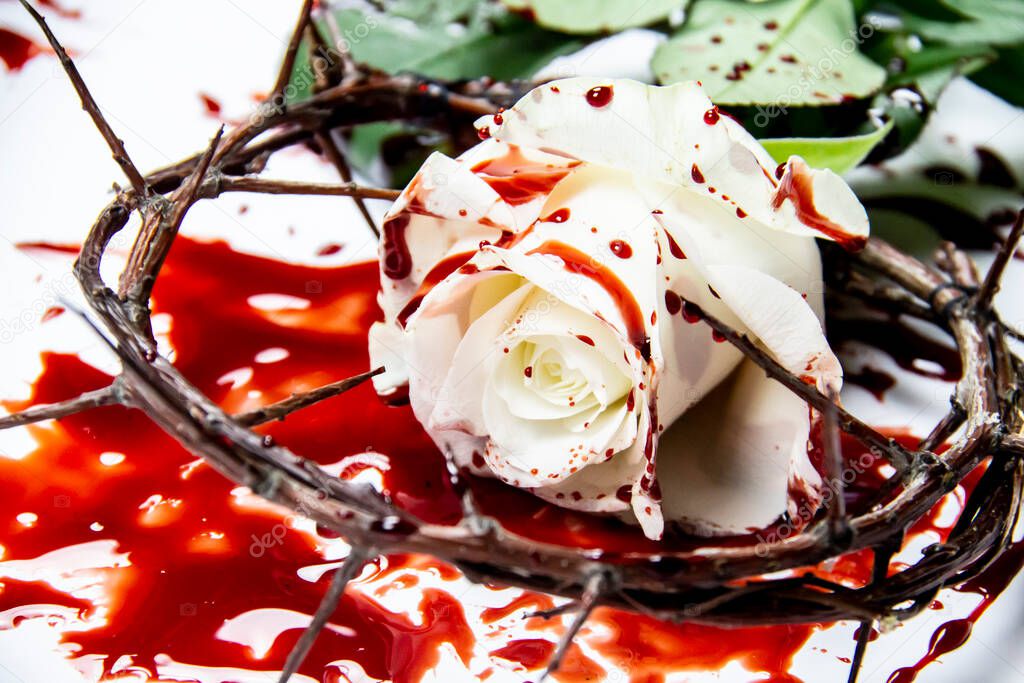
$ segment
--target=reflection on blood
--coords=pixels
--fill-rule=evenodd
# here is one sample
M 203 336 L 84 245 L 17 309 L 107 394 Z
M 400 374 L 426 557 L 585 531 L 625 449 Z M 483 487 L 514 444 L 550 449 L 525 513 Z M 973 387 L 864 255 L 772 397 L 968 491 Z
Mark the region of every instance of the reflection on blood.
M 692 624 L 669 624 L 649 617 L 600 608 L 593 617 L 594 624 L 608 629 L 610 635 L 594 637 L 592 644 L 601 655 L 629 673 L 631 683 L 663 682 L 668 671 L 717 671 L 732 661 L 738 661 L 749 671 L 769 673 L 771 681 L 780 683 L 800 680 L 787 674 L 793 658 L 819 626 L 812 625 L 775 626 L 731 629 Z
M 21 461 L 0 457 L 0 538 L 7 560 L 29 560 L 54 551 L 76 552 L 86 544 L 107 540 L 123 560 L 116 566 L 91 570 L 91 581 L 102 590 L 87 593 L 14 576 L 1 563 L 0 629 L 40 612 L 93 618 L 88 628 L 63 633 L 64 641 L 78 649 L 74 656 L 101 658 L 107 673 L 123 655 L 151 672 L 164 657 L 190 665 L 266 671 L 280 670 L 304 623 L 270 624 L 267 651 L 218 636 L 225 624 L 246 614 L 313 614 L 331 575 L 308 572 L 326 563 L 321 551 L 335 534 L 296 530 L 284 523 L 281 509 L 245 503 L 222 476 L 194 459 L 139 412 L 111 406 L 30 428 L 39 445 Z M 155 311 L 170 316 L 169 337 L 181 373 L 229 411 L 241 411 L 366 370 L 366 331 L 381 314 L 374 303 L 380 276 L 375 263 L 333 268 L 292 265 L 235 252 L 222 243 L 202 244 L 178 238 L 155 290 Z M 549 596 L 501 591 L 511 597 L 471 613 L 457 569 L 430 557 L 395 554 L 372 562 L 346 595 L 300 671 L 317 680 L 341 680 L 345 662 L 356 662 L 371 677 L 412 683 L 437 664 L 443 649 L 481 678 L 502 667 L 532 670 L 542 666 L 566 625 L 562 618 L 524 617 L 556 606 Z M 563 682 L 601 679 L 609 665 L 627 670 L 632 681 L 658 681 L 673 671 L 713 670 L 735 661 L 776 681 L 791 680 L 790 663 L 819 625 L 733 629 L 669 623 L 622 611 L 598 609 L 581 636 L 587 648 L 571 647 L 558 678 Z M 263 428 L 278 443 L 325 465 L 370 449 L 388 458 L 379 478 L 398 505 L 437 524 L 458 521 L 461 506 L 450 488 L 443 460 L 408 409 L 384 406 L 365 385 Z M 624 553 L 692 548 L 701 541 L 679 535 L 657 544 L 623 522 L 566 510 L 494 480 L 470 479 L 481 507 L 511 530 L 538 540 Z M 111 378 L 71 355 L 48 353 L 28 402 L 7 402 L 8 409 L 60 400 L 105 385 Z M 852 508 L 865 503 L 884 479 L 880 461 L 865 461 L 866 449 L 844 439 L 847 463 L 867 463 L 846 494 Z M 996 595 L 1021 562 L 1017 547 L 964 589 Z M 819 573 L 863 582 L 867 556 L 852 554 Z M 413 615 L 394 610 L 393 597 L 411 594 Z M 284 295 L 286 304 L 252 306 L 253 296 Z M 931 515 L 915 531 L 948 534 Z M 35 564 L 54 573 L 65 567 L 60 560 L 43 558 Z M 345 468 L 343 476 L 363 476 L 369 464 Z M 23 512 L 39 516 L 35 525 L 16 521 Z M 283 349 L 269 361 L 255 358 L 267 349 Z M 750 536 L 723 541 L 749 544 Z

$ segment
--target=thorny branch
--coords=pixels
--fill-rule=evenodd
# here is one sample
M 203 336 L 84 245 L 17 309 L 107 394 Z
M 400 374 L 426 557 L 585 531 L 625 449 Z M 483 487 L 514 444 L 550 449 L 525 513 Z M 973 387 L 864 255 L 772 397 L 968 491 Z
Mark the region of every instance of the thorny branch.
M 131 249 L 121 282 L 120 295 L 129 305 L 133 322 L 153 340 L 150 328 L 148 302 L 159 271 L 178 233 L 187 212 L 199 197 L 201 189 L 224 131 L 223 125 L 198 161 L 196 167 L 179 189 L 172 193 L 168 201 L 161 198 L 159 210 L 145 211 L 142 227 Z
M 285 90 L 291 78 L 301 41 L 306 28 L 310 21 L 311 12 L 313 5 L 313 0 L 304 0 L 300 11 L 300 15 L 289 41 L 277 79 L 271 94 L 270 100 L 281 99 L 283 107 Z
M 289 654 L 279 679 L 279 683 L 286 683 L 299 668 L 312 647 L 316 639 L 336 609 L 348 584 L 360 571 L 373 554 L 370 550 L 353 546 L 343 563 L 333 572 L 330 584 L 310 623 Z
M 7 416 L 0 417 L 0 430 L 26 425 L 46 420 L 57 419 L 98 407 L 113 405 L 120 403 L 118 384 L 116 383 L 103 388 L 87 392 L 68 400 L 56 403 L 37 405 Z
M 999 250 L 976 296 L 978 308 L 987 309 L 991 306 L 992 300 L 999 289 L 1001 279 L 1007 265 L 1014 253 L 1024 234 L 1024 210 L 1017 214 L 1016 220 L 1007 238 L 1003 248 Z
M 332 137 L 330 131 L 321 131 L 316 133 L 316 139 L 324 154 L 335 167 L 344 182 L 351 185 L 353 180 L 350 168 L 342 153 Z M 376 237 L 380 238 L 380 232 L 364 201 L 364 197 L 359 195 L 353 195 L 355 204 L 369 227 Z M 378 197 L 392 200 L 396 197 Z
M 395 190 L 364 187 L 350 181 L 340 184 L 264 179 L 256 177 L 242 177 L 224 176 L 219 183 L 219 191 L 254 192 L 269 194 L 343 196 L 370 199 L 379 199 L 393 201 L 401 193 Z
M 1020 218 L 979 287 L 969 260 L 951 244 L 930 267 L 873 237 L 861 253 L 843 257 L 853 275 L 837 285 L 865 305 L 935 323 L 954 338 L 965 369 L 951 400 L 953 409 L 916 451 L 908 451 L 848 413 L 835 399 L 804 383 L 740 333 L 703 312 L 704 321 L 825 417 L 828 476 L 835 476 L 837 427 L 888 458 L 900 470 L 892 494 L 854 517 L 837 502 L 800 532 L 762 547 L 708 543 L 698 550 L 667 551 L 659 554 L 594 552 L 541 543 L 505 530 L 491 517 L 455 527 L 437 527 L 415 519 L 369 486 L 341 480 L 249 429 L 252 425 L 282 417 L 364 381 L 371 372 L 231 418 L 156 353 L 149 330 L 148 296 L 185 211 L 197 198 L 213 198 L 226 191 L 329 195 L 392 199 L 390 190 L 253 178 L 275 152 L 359 123 L 399 118 L 466 117 L 489 113 L 518 99 L 519 87 L 490 82 L 442 83 L 406 75 L 390 76 L 361 67 L 302 102 L 264 108 L 261 115 L 217 138 L 207 150 L 143 178 L 131 163 L 76 70 L 40 16 L 28 6 L 49 39 L 86 107 L 134 187 L 117 195 L 91 227 L 74 269 L 100 327 L 124 366 L 114 386 L 51 406 L 38 406 L 0 420 L 0 428 L 64 416 L 96 406 L 123 403 L 140 410 L 227 477 L 344 535 L 354 548 L 281 675 L 284 681 L 299 664 L 368 550 L 423 552 L 455 563 L 470 580 L 502 583 L 574 598 L 577 615 L 548 669 L 553 671 L 596 603 L 637 610 L 656 616 L 728 625 L 888 619 L 906 619 L 921 611 L 938 589 L 964 580 L 984 568 L 1003 547 L 1020 507 L 1024 438 L 1021 434 L 1020 360 L 1008 351 L 1007 332 L 989 305 L 1022 231 Z M 946 543 L 928 547 L 921 560 L 888 576 L 879 569 L 902 540 L 902 530 L 925 513 L 973 468 L 997 454 L 978 488 Z M 852 549 L 874 548 L 877 576 L 867 587 L 853 589 L 808 575 L 765 579 L 764 574 L 817 563 Z M 120 298 L 105 286 L 99 268 L 108 243 L 136 210 L 143 214 L 144 226 L 122 278 Z M 274 91 L 279 96 L 292 69 L 300 37 L 309 23 L 310 2 L 305 3 Z M 957 434 L 941 457 L 930 451 Z M 860 663 L 866 640 L 855 655 Z
M 123 142 L 112 129 L 100 110 L 98 105 L 85 84 L 77 68 L 51 30 L 43 17 L 25 0 L 20 0 L 21 4 L 25 8 L 42 30 L 81 99 L 83 109 L 88 113 L 111 150 L 113 157 L 129 180 L 136 193 L 141 197 L 148 196 L 148 189 L 142 175 L 129 157 Z
M 296 394 L 284 400 L 235 416 L 234 420 L 238 423 L 245 426 L 254 426 L 277 420 L 282 420 L 288 415 L 309 406 L 345 392 L 361 384 L 367 380 L 383 372 L 384 367 L 379 367 L 373 370 L 305 392 Z
M 778 381 L 822 414 L 834 412 L 842 429 L 870 447 L 878 449 L 901 472 L 908 472 L 913 457 L 901 446 L 893 440 L 884 436 L 851 414 L 817 389 L 789 371 L 746 336 L 708 313 L 695 304 L 688 303 L 688 312 L 701 319 L 761 367 L 772 378 Z

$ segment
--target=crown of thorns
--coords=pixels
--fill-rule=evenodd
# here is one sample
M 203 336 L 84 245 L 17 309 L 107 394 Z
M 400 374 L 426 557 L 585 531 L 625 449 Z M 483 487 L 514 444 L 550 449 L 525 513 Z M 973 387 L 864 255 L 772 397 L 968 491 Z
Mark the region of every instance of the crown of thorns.
M 312 0 L 305 1 L 272 93 L 249 122 L 219 131 L 204 151 L 144 176 L 100 111 L 72 61 L 37 11 L 21 0 L 48 38 L 82 101 L 130 183 L 106 207 L 89 230 L 74 268 L 97 328 L 118 355 L 123 369 L 110 385 L 57 404 L 36 406 L 0 419 L 0 429 L 57 418 L 100 406 L 118 404 L 141 410 L 179 442 L 231 480 L 342 535 L 353 548 L 336 572 L 314 618 L 286 661 L 281 680 L 286 681 L 297 668 L 337 604 L 347 582 L 376 554 L 397 551 L 427 553 L 457 565 L 469 579 L 516 586 L 571 598 L 570 603 L 545 614 L 575 613 L 547 669 L 553 672 L 594 606 L 607 605 L 641 611 L 661 618 L 729 625 L 743 625 L 856 620 L 868 625 L 908 619 L 926 607 L 941 588 L 961 583 L 983 571 L 1008 546 L 1020 505 L 1024 471 L 1024 436 L 1021 432 L 1023 363 L 1009 348 L 1008 339 L 1022 336 L 1001 321 L 991 303 L 1024 229 L 1022 212 L 983 277 L 955 243 L 945 243 L 927 264 L 872 236 L 859 253 L 835 255 L 841 267 L 830 269 L 828 291 L 870 309 L 931 323 L 955 341 L 964 371 L 950 398 L 951 409 L 915 448 L 904 447 L 847 412 L 837 401 L 787 371 L 744 335 L 702 311 L 703 321 L 822 415 L 825 480 L 832 491 L 821 513 L 800 532 L 762 544 L 720 546 L 712 539 L 697 550 L 650 553 L 604 553 L 542 543 L 516 535 L 478 511 L 456 468 L 448 467 L 452 485 L 462 497 L 463 517 L 458 526 L 438 526 L 419 521 L 369 485 L 342 480 L 251 429 L 358 386 L 381 368 L 242 414 L 228 415 L 158 353 L 151 326 L 150 293 L 186 213 L 195 202 L 235 191 L 293 195 L 351 196 L 373 231 L 378 231 L 362 200 L 397 198 L 398 192 L 354 184 L 344 154 L 331 136 L 335 129 L 382 120 L 465 121 L 510 105 L 524 92 L 519 86 L 483 80 L 453 83 L 383 73 L 354 62 L 343 50 L 316 70 L 316 93 L 306 101 L 289 104 L 286 90 L 301 46 L 327 54 L 327 44 L 311 21 Z M 889 560 L 902 544 L 904 532 L 980 463 L 989 463 L 946 541 L 926 547 L 917 561 L 889 574 Z M 840 432 L 845 432 L 891 464 L 895 471 L 866 510 L 853 516 L 844 507 Z M 263 179 L 259 176 L 271 154 L 301 144 L 314 144 L 336 168 L 343 182 L 335 184 Z M 743 581 L 867 548 L 874 550 L 873 579 L 862 587 L 849 587 L 811 575 Z M 137 211 L 142 221 L 115 292 L 100 277 L 100 265 L 110 241 Z M 861 628 L 849 678 L 855 680 L 871 629 Z

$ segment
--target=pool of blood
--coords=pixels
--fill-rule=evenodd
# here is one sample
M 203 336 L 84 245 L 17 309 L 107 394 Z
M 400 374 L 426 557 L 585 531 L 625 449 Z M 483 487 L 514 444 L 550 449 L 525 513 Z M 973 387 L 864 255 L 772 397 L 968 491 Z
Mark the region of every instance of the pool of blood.
M 326 562 L 318 550 L 331 535 L 282 531 L 282 510 L 239 503 L 231 483 L 184 451 L 141 413 L 109 406 L 30 429 L 38 445 L 22 460 L 0 458 L 0 537 L 7 560 L 24 560 L 107 538 L 127 557 L 129 565 L 101 571 L 102 596 L 85 598 L 43 582 L 2 579 L 0 626 L 16 621 L 27 605 L 63 607 L 87 616 L 101 613 L 101 624 L 62 635 L 75 657 L 99 656 L 108 672 L 124 654 L 151 673 L 164 657 L 197 666 L 279 671 L 302 627 L 282 627 L 265 654 L 216 636 L 225 621 L 259 608 L 313 613 L 329 578 L 301 578 L 298 570 Z M 375 263 L 329 269 L 295 265 L 238 253 L 223 244 L 177 240 L 155 291 L 155 312 L 169 316 L 169 339 L 180 372 L 230 411 L 241 411 L 366 370 L 366 330 L 380 315 L 375 303 L 379 275 Z M 460 587 L 456 569 L 422 556 L 394 555 L 373 564 L 346 595 L 300 670 L 317 680 L 342 681 L 346 662 L 357 662 L 370 677 L 413 683 L 438 663 L 442 645 L 484 679 L 500 666 L 526 671 L 544 667 L 564 622 L 523 615 L 554 606 L 549 597 L 526 592 L 502 606 L 486 608 L 471 624 L 464 603 L 443 587 L 418 585 L 417 575 L 431 574 Z M 456 523 L 460 507 L 447 482 L 442 459 L 407 407 L 386 407 L 366 385 L 264 428 L 278 443 L 326 465 L 369 449 L 388 456 L 390 468 L 381 472 L 383 484 L 398 504 L 435 524 Z M 717 670 L 733 660 L 776 681 L 796 680 L 788 672 L 794 656 L 821 625 L 729 629 L 661 622 L 651 617 L 605 608 L 597 610 L 582 637 L 606 664 L 628 671 L 631 681 L 659 681 L 675 670 Z M 541 541 L 625 551 L 666 549 L 625 524 L 561 509 L 493 480 L 472 480 L 477 500 L 508 528 Z M 29 399 L 7 408 L 60 400 L 105 385 L 111 379 L 73 355 L 47 353 Z M 1018 551 L 964 588 L 984 595 L 986 606 L 1020 567 Z M 557 678 L 563 681 L 599 680 L 604 667 L 574 645 Z M 381 592 L 359 589 L 372 583 L 390 590 L 418 590 L 418 618 L 388 608 Z M 871 564 L 863 553 L 831 565 L 828 573 L 863 582 Z M 847 492 L 853 507 L 877 490 L 881 466 L 872 465 Z M 865 454 L 853 441 L 844 441 L 844 453 L 851 462 Z M 257 297 L 270 294 L 291 297 L 272 307 Z M 673 547 L 692 547 L 698 540 L 676 537 L 667 541 Z M 536 633 L 529 638 L 513 632 L 512 622 Z M 925 518 L 918 531 L 935 527 L 935 518 Z M 935 649 L 952 649 L 944 634 Z M 39 519 L 25 524 L 24 512 L 34 513 Z

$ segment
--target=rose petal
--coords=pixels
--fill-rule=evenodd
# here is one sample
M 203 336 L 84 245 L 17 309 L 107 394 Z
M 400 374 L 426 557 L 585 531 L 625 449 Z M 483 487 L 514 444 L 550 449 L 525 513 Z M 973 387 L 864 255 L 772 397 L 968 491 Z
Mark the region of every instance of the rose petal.
M 744 225 L 741 219 L 733 218 L 731 223 L 716 214 L 717 208 L 705 202 L 670 202 L 657 218 L 690 257 L 687 261 L 702 274 L 722 305 L 707 311 L 740 331 L 753 333 L 785 368 L 798 375 L 812 377 L 821 388 L 841 386 L 842 369 L 830 348 L 821 328 L 822 290 L 819 258 L 813 241 L 760 227 L 755 224 Z
M 786 232 L 772 229 L 749 218 L 740 218 L 735 211 L 721 205 L 709 197 L 695 197 L 681 191 L 660 202 L 654 218 L 663 228 L 666 235 L 671 235 L 687 258 L 683 259 L 664 257 L 664 268 L 670 276 L 685 275 L 681 268 L 693 267 L 701 271 L 709 265 L 744 265 L 769 274 L 793 288 L 808 295 L 808 300 L 821 318 L 823 289 L 820 254 L 814 240 Z M 650 197 L 662 195 L 662 188 L 638 188 Z
M 630 448 L 632 458 L 636 458 L 635 451 L 640 453 L 639 460 L 642 466 L 632 484 L 630 506 L 645 535 L 652 540 L 658 540 L 662 537 L 664 529 L 664 516 L 660 498 L 652 494 L 651 482 L 655 480 L 655 475 L 648 476 L 647 467 L 654 464 L 653 452 L 648 460 L 647 449 L 648 439 L 654 439 L 653 443 L 657 446 L 657 425 L 652 422 L 650 409 L 645 408 L 641 413 L 641 418 L 636 439 Z
M 712 185 L 735 200 L 749 214 L 757 216 L 768 225 L 772 222 L 768 199 L 775 188 L 774 161 L 744 128 L 717 110 L 696 81 L 658 87 L 630 80 L 583 77 L 560 80 L 537 88 L 502 115 L 502 124 L 496 125 L 488 116 L 476 122 L 478 127 L 486 127 L 494 139 L 631 172 L 642 178 L 676 187 L 700 189 Z M 608 103 L 595 107 L 588 95 L 596 88 L 612 89 Z
M 384 367 L 384 372 L 371 378 L 376 391 L 380 396 L 390 396 L 395 394 L 399 388 L 408 384 L 408 370 L 405 358 L 409 352 L 407 340 L 403 330 L 392 321 L 374 322 L 370 328 L 368 335 L 370 367 Z
M 829 169 L 811 169 L 801 157 L 793 156 L 788 161 L 778 187 L 772 199 L 772 205 L 776 212 L 775 226 L 792 233 L 825 238 L 836 241 L 848 248 L 861 248 L 869 233 L 869 222 L 865 209 L 845 181 Z
M 503 227 L 514 226 L 514 216 L 499 195 L 465 166 L 439 153 L 433 153 L 385 216 L 380 251 L 382 289 L 380 303 L 387 319 L 395 319 L 417 291 L 430 271 L 447 257 L 476 250 L 481 240 L 495 240 L 501 235 Z
M 810 414 L 806 404 L 780 384 L 770 379 L 751 361 L 746 360 L 730 378 L 661 435 L 661 455 L 658 465 L 658 475 L 663 494 L 664 515 L 669 519 L 680 520 L 689 531 L 704 534 L 740 534 L 768 526 L 787 510 L 791 484 L 809 499 L 814 499 L 820 479 L 810 464 L 807 451 L 810 425 Z
M 586 430 L 579 432 L 570 431 L 557 421 L 520 419 L 511 414 L 507 404 L 492 385 L 484 391 L 483 410 L 490 437 L 485 457 L 492 470 L 502 479 L 517 486 L 532 488 L 553 484 L 583 469 L 592 461 L 600 461 L 608 448 L 616 449 L 627 439 L 614 437 L 630 430 L 626 423 L 632 422 L 623 399 L 601 412 Z
M 511 280 L 519 286 L 474 320 L 463 323 L 468 325 L 462 334 L 455 336 L 442 330 L 442 326 L 451 326 L 454 318 L 462 317 L 471 305 L 467 298 L 481 296 L 481 285 L 468 281 L 464 286 L 468 292 L 450 305 L 426 305 L 415 322 L 410 324 L 411 348 L 410 364 L 420 368 L 420 375 L 413 374 L 409 394 L 426 397 L 425 405 L 433 404 L 428 414 L 416 416 L 432 431 L 456 430 L 480 436 L 487 436 L 481 408 L 481 393 L 493 371 L 495 362 L 502 354 L 503 336 L 519 308 L 534 288 L 513 275 L 485 277 L 487 287 L 507 288 Z M 435 350 L 446 339 L 454 337 L 458 344 L 449 358 Z M 429 381 L 420 381 L 420 377 L 430 377 Z M 440 295 L 435 301 L 444 302 Z
M 771 276 L 748 266 L 709 266 L 707 272 L 711 284 L 719 293 L 724 301 L 781 365 L 797 376 L 812 378 L 820 388 L 838 392 L 842 383 L 842 368 L 830 347 L 817 317 L 799 293 Z

